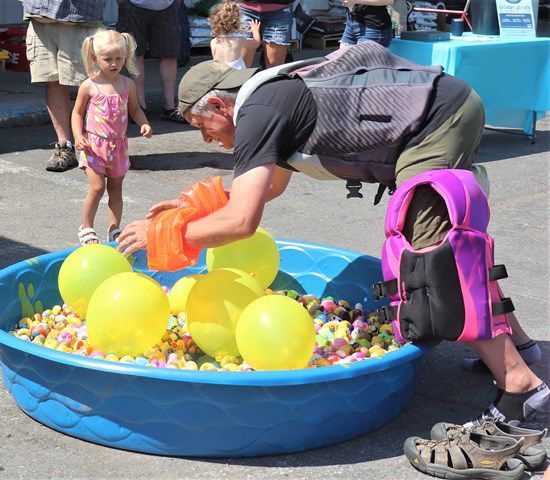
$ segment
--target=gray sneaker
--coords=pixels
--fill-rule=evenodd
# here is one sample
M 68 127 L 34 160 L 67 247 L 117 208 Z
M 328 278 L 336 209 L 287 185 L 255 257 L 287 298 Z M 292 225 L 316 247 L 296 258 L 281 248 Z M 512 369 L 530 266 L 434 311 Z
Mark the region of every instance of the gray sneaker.
M 48 161 L 46 167 L 46 171 L 59 172 L 63 172 L 78 166 L 78 162 L 76 158 L 74 147 L 66 142 L 56 142 L 54 145 L 54 152 Z

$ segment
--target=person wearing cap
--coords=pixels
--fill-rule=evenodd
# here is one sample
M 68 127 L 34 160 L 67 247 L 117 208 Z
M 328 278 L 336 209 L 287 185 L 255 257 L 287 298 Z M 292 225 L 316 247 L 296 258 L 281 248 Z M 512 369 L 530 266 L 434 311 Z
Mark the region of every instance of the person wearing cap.
M 195 263 L 201 249 L 219 246 L 253 235 L 260 223 L 265 204 L 285 192 L 293 171 L 299 171 L 318 179 L 352 178 L 389 185 L 394 181 L 398 185 L 420 173 L 430 170 L 471 167 L 484 126 L 484 109 L 479 97 L 467 84 L 432 67 L 421 67 L 392 55 L 374 42 L 364 42 L 307 65 L 302 62 L 296 75 L 295 65 L 277 67 L 259 72 L 255 69 L 236 70 L 221 62 L 207 60 L 190 69 L 180 81 L 178 110 L 191 125 L 201 130 L 205 143 L 215 142 L 227 149 L 233 149 L 234 177 L 229 197 L 224 193 L 220 178 L 197 183 L 182 193 L 179 199 L 165 201 L 153 206 L 144 219 L 130 223 L 119 237 L 118 249 L 126 255 L 143 248 L 148 249 L 149 269 L 176 270 Z M 528 368 L 525 358 L 513 347 L 529 343 L 530 339 L 521 328 L 514 315 L 509 314 L 513 336 L 501 335 L 473 346 L 502 388 L 490 410 L 519 423 L 526 408 L 535 411 L 550 398 L 548 387 Z M 445 201 L 428 185 L 420 185 L 414 191 L 404 221 L 403 234 L 416 251 L 440 244 L 451 227 Z M 377 144 L 377 149 L 359 150 L 366 159 L 354 155 L 349 142 Z M 352 75 L 368 74 L 356 90 L 358 76 L 346 83 L 334 72 L 353 71 Z M 333 60 L 332 80 L 341 81 L 333 90 L 326 89 L 326 77 L 319 73 L 330 69 Z M 397 146 L 389 142 L 395 129 L 404 131 Z M 340 145 L 339 159 L 321 155 Z M 380 161 L 381 154 L 394 154 L 393 163 Z M 358 66 L 370 65 L 356 70 L 348 67 L 360 56 Z M 378 60 L 389 66 L 381 76 Z M 335 63 L 339 55 L 346 55 L 340 63 Z M 390 77 L 397 80 L 386 89 Z M 374 76 L 365 81 L 372 70 Z

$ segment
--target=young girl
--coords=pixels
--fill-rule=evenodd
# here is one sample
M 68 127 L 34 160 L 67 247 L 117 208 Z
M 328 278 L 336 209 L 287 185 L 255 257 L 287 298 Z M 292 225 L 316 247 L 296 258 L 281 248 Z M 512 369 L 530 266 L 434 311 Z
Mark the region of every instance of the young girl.
M 393 34 L 391 20 L 387 7 L 393 5 L 394 0 L 342 0 L 342 5 L 347 7 L 347 19 L 345 29 L 340 42 L 340 48 L 346 48 L 352 45 L 363 42 L 366 40 L 372 40 L 386 47 L 389 47 Z
M 242 69 L 247 68 L 244 61 L 244 57 L 248 51 L 255 52 L 261 43 L 260 32 L 260 22 L 254 20 L 250 22 L 249 31 L 253 36 L 252 40 L 247 39 L 243 32 L 241 20 L 241 12 L 237 2 L 230 0 L 226 0 L 211 9 L 209 17 L 209 22 L 213 38 L 211 42 L 211 48 L 213 59 L 223 62 L 236 69 Z
M 115 240 L 121 232 L 120 225 L 123 207 L 122 194 L 122 184 L 124 177 L 130 166 L 128 154 L 128 142 L 126 134 L 129 114 L 140 127 L 140 133 L 147 138 L 152 137 L 152 129 L 138 101 L 134 82 L 119 73 L 124 65 L 131 74 L 138 74 L 134 61 L 136 42 L 131 34 L 102 29 L 84 40 L 82 54 L 87 73 L 90 77 L 81 84 L 71 118 L 72 128 L 76 146 L 80 151 L 79 167 L 85 171 L 89 181 L 89 190 L 83 205 L 83 219 L 78 235 L 81 244 L 99 243 L 99 239 L 93 227 L 95 216 L 106 186 L 108 194 L 109 227 L 108 232 L 109 241 Z

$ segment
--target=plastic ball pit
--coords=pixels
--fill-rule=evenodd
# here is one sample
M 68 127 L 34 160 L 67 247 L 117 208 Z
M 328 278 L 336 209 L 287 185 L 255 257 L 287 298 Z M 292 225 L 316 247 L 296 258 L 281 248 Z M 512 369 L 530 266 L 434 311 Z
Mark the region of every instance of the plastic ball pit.
M 23 261 L 0 271 L 0 358 L 5 386 L 23 411 L 36 420 L 60 432 L 96 443 L 123 449 L 174 456 L 229 457 L 256 456 L 296 452 L 342 442 L 380 427 L 398 414 L 411 400 L 425 347 L 409 345 L 379 358 L 350 364 L 295 371 L 255 372 L 217 372 L 162 369 L 93 359 L 53 350 L 20 340 L 7 333 L 21 317 L 31 315 L 61 302 L 57 287 L 57 276 L 63 260 L 73 250 L 65 250 Z M 289 289 L 361 303 L 370 309 L 376 307 L 369 286 L 381 278 L 380 261 L 360 253 L 312 243 L 278 240 L 281 257 L 280 272 L 273 285 L 274 289 Z M 198 266 L 175 274 L 147 271 L 144 254 L 140 252 L 135 258 L 134 269 L 147 273 L 164 285 L 171 286 L 181 275 L 205 271 L 204 254 Z

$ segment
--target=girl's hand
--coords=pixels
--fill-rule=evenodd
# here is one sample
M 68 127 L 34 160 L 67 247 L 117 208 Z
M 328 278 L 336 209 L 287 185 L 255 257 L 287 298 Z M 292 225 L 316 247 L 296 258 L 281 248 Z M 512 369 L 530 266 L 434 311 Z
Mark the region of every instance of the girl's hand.
M 355 0 L 341 0 L 343 6 L 349 8 L 350 10 L 354 7 L 356 3 Z
M 158 203 L 151 207 L 145 218 L 150 220 L 163 211 L 169 209 L 182 207 L 186 207 L 189 205 L 187 201 L 183 200 L 184 199 L 176 198 L 178 199 L 168 200 Z
M 248 29 L 248 33 L 255 34 L 255 33 L 259 35 L 261 22 L 257 20 L 254 19 L 250 21 Z
M 78 149 L 82 151 L 89 147 L 89 144 L 87 140 L 83 135 L 78 135 L 80 136 L 75 136 L 75 145 Z
M 149 138 L 152 136 L 153 132 L 153 131 L 150 125 L 146 123 L 141 126 L 140 131 L 141 135 L 147 138 Z

